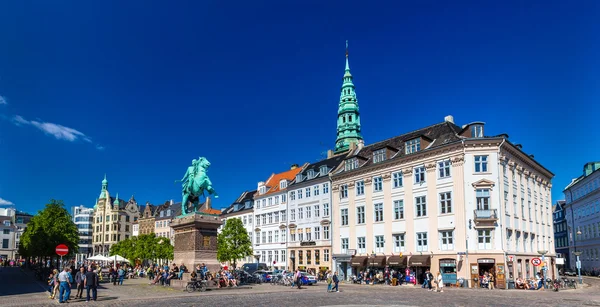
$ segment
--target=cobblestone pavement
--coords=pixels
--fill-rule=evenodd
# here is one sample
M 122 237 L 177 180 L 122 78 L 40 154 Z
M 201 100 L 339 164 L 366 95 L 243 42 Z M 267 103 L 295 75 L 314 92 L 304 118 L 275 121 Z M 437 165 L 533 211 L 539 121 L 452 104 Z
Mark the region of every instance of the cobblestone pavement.
M 318 306 L 429 306 L 568 306 L 600 306 L 600 278 L 586 278 L 587 287 L 574 290 L 567 290 L 558 292 L 548 291 L 462 289 L 446 288 L 444 293 L 430 292 L 420 288 L 355 285 L 340 285 L 340 293 L 327 293 L 325 284 L 306 287 L 301 290 L 265 284 L 243 289 L 230 289 L 209 291 L 202 293 L 188 293 L 167 287 L 149 285 L 146 279 L 125 280 L 123 287 L 104 283 L 98 291 L 98 301 L 86 303 L 82 300 L 72 300 L 69 305 L 122 306 L 212 306 L 220 305 L 259 306 L 271 305 L 280 306 L 290 306 L 300 304 Z M 16 268 L 9 268 L 0 272 L 0 306 L 44 306 L 57 305 L 58 302 L 50 300 L 41 283 L 34 281 L 31 275 Z

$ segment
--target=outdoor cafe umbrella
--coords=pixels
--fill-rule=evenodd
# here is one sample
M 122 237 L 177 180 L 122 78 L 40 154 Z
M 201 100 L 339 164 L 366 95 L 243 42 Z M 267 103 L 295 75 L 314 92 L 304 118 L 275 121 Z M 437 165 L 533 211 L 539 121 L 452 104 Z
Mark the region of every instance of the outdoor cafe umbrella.
M 111 259 L 103 256 L 99 254 L 98 255 L 91 257 L 87 258 L 87 260 L 98 261 L 111 261 Z
M 113 262 L 114 261 L 121 262 L 125 262 L 129 263 L 130 261 L 123 257 L 119 255 L 112 255 L 111 257 L 110 255 L 109 261 Z

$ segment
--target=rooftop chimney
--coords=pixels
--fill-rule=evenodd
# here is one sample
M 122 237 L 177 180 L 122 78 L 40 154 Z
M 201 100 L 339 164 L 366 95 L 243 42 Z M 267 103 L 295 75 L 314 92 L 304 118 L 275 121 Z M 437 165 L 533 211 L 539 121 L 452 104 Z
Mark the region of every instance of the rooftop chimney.
M 328 150 L 327 153 L 327 158 L 329 158 L 333 157 L 333 150 Z
M 447 122 L 454 123 L 454 119 L 452 115 L 449 115 L 444 117 L 444 121 Z
M 299 167 L 298 164 L 292 164 L 290 169 L 293 170 Z

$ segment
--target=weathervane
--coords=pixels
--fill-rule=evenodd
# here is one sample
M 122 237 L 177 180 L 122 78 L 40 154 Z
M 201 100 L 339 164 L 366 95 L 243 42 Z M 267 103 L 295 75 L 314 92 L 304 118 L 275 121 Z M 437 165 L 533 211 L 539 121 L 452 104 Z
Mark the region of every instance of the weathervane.
M 349 54 L 348 49 L 348 40 L 346 40 L 346 56 L 347 58 Z

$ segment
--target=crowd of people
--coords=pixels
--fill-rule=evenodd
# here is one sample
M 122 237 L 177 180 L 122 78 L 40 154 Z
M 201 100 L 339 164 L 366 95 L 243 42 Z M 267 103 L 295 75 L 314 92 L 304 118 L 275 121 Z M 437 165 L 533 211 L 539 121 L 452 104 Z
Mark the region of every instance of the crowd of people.
M 524 279 L 520 277 L 518 277 L 515 281 L 515 285 L 516 289 L 535 290 L 539 290 L 544 288 L 544 280 L 541 274 L 537 273 L 534 278 L 528 278 Z
M 86 291 L 86 301 L 96 301 L 97 297 L 97 289 L 99 282 L 98 267 L 90 265 L 86 266 L 81 266 L 74 277 L 73 274 L 73 269 L 67 265 L 60 273 L 58 269 L 53 270 L 48 277 L 48 290 L 50 293 L 49 299 L 58 299 L 59 303 L 68 303 L 71 298 L 71 288 L 76 285 L 77 292 L 74 298 L 82 299 L 84 288 Z
M 383 270 L 369 270 L 361 271 L 356 275 L 352 277 L 353 283 L 361 284 L 363 283 L 372 285 L 379 284 L 394 286 L 402 285 L 404 282 L 416 284 L 416 279 L 413 273 L 407 272 L 408 276 L 403 275 L 400 270 L 386 268 Z M 423 282 L 420 287 L 430 290 L 429 291 L 443 292 L 444 283 L 442 274 L 439 271 L 435 276 L 427 269 L 423 274 Z

